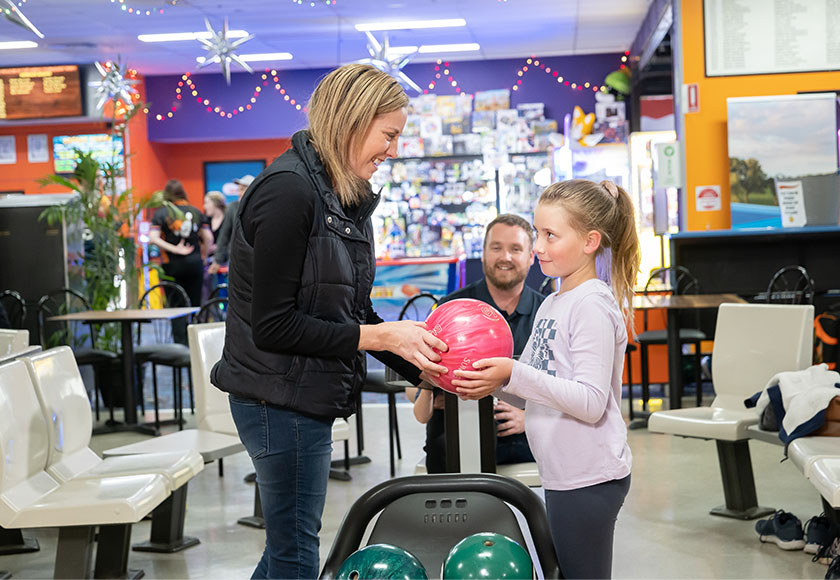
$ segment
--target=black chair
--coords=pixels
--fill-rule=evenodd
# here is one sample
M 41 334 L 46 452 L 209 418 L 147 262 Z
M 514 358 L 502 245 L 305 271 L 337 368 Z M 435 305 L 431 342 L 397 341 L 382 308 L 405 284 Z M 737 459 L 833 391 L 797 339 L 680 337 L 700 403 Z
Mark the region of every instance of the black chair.
M 0 303 L 4 309 L 9 319 L 12 329 L 24 329 L 25 321 L 27 313 L 26 303 L 19 293 L 13 290 L 3 290 L 0 294 Z
M 172 368 L 174 418 L 180 430 L 183 426 L 182 376 L 184 369 L 187 371 L 191 412 L 194 413 L 194 396 L 190 365 L 190 353 L 187 345 L 173 342 L 173 324 L 186 324 L 185 320 L 173 319 L 175 320 L 158 320 L 151 323 L 155 340 L 153 344 L 142 344 L 142 331 L 144 324 L 138 324 L 137 343 L 134 353 L 137 366 L 141 370 L 144 363 L 151 363 L 152 369 L 155 422 L 155 426 L 158 430 L 160 426 L 157 373 L 157 366 L 167 366 Z M 176 308 L 190 306 L 190 300 L 185 290 L 179 285 L 173 282 L 161 282 L 148 289 L 142 296 L 139 304 L 141 308 L 148 309 L 153 306 L 153 297 L 157 297 L 162 307 Z M 141 400 L 142 398 L 142 379 L 141 382 Z
M 349 555 L 360 548 L 368 525 L 375 519 L 367 544 L 386 543 L 407 549 L 418 558 L 431 578 L 436 578 L 451 547 L 465 537 L 477 532 L 494 532 L 503 534 L 527 547 L 522 524 L 523 519 L 532 540 L 543 578 L 563 578 L 552 543 L 543 501 L 529 488 L 515 480 L 492 473 L 427 475 L 403 477 L 384 482 L 369 490 L 355 501 L 343 519 L 321 573 L 321 579 L 335 579 L 341 566 Z M 517 518 L 510 506 L 521 512 L 522 519 Z
M 193 316 L 193 323 L 199 323 L 222 322 L 226 320 L 228 301 L 228 297 L 215 297 L 210 299 L 203 304 L 198 312 Z
M 228 284 L 223 283 L 217 285 L 210 293 L 207 300 L 208 302 L 213 299 L 217 297 L 227 297 L 228 291 Z
M 100 420 L 100 396 L 103 402 L 105 398 L 103 381 L 109 368 L 118 360 L 118 353 L 109 350 L 97 348 L 95 341 L 100 325 L 78 323 L 71 321 L 48 321 L 50 317 L 69 313 L 91 310 L 90 304 L 81 293 L 73 289 L 61 288 L 50 292 L 41 297 L 37 304 L 37 320 L 40 344 L 46 349 L 62 345 L 71 346 L 78 366 L 91 365 L 94 375 L 94 399 L 96 421 Z M 110 412 L 110 421 L 114 422 L 114 407 L 115 389 L 108 385 L 108 404 Z
M 767 289 L 765 299 L 766 303 L 789 304 L 813 304 L 814 296 L 814 283 L 804 267 L 796 265 L 789 265 L 778 270 L 772 277 Z
M 397 415 L 396 400 L 397 395 L 404 392 L 405 387 L 410 384 L 389 368 L 368 371 L 362 391 L 368 392 L 386 394 L 388 402 L 390 466 L 391 477 L 395 477 L 395 448 L 397 458 L 402 459 Z M 427 293 L 421 293 L 411 297 L 401 309 L 398 320 L 424 320 L 437 304 L 437 299 L 434 295 Z M 361 412 L 361 403 L 357 406 Z
M 699 281 L 685 267 L 676 266 L 653 269 L 645 286 L 644 295 L 667 293 L 679 295 L 701 294 Z M 702 405 L 702 394 L 701 341 L 707 340 L 706 334 L 699 329 L 700 323 L 698 314 L 694 312 L 681 315 L 679 337 L 680 344 L 694 344 L 696 393 L 696 406 Z M 642 394 L 642 411 L 648 411 L 649 390 L 648 361 L 648 347 L 655 345 L 667 345 L 667 330 L 648 330 L 648 313 L 646 309 L 643 314 L 643 331 L 636 336 L 640 351 Z M 630 406 L 632 410 L 632 386 L 628 389 Z

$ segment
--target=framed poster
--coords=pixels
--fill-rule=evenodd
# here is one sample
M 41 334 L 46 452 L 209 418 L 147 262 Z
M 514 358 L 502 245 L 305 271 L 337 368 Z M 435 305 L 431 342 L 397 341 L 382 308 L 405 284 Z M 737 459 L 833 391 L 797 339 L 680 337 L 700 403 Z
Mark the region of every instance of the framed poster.
M 840 70 L 840 53 L 837 49 L 835 27 L 837 8 L 836 0 L 704 0 L 704 25 L 705 71 L 706 77 L 807 72 Z
M 233 180 L 248 175 L 256 177 L 265 167 L 265 160 L 238 160 L 236 161 L 205 161 L 203 165 L 204 171 L 204 194 L 210 191 L 219 191 L 224 194 L 228 203 L 238 199 L 238 186 Z

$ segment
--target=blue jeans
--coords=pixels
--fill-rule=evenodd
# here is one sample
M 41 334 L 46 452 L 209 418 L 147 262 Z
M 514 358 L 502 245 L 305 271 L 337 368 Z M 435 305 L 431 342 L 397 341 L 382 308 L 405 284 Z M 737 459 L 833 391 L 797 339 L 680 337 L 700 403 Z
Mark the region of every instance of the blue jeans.
M 256 400 L 244 399 L 231 395 L 229 399 L 232 413 L 240 437 L 255 467 L 266 528 L 266 546 L 261 559 L 252 576 L 257 579 L 274 578 L 317 578 L 319 573 L 319 536 L 329 474 L 332 447 L 331 432 L 333 420 L 312 418 L 293 411 L 276 407 Z

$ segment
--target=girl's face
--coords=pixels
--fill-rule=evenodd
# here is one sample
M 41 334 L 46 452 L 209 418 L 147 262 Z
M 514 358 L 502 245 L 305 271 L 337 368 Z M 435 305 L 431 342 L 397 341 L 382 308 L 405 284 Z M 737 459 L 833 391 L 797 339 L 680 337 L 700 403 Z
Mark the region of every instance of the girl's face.
M 592 231 L 584 235 L 572 227 L 569 214 L 562 206 L 555 204 L 538 204 L 534 216 L 534 224 L 537 234 L 535 250 L 542 271 L 546 276 L 560 277 L 562 286 L 568 289 L 589 278 L 595 271 L 594 253 L 600 244 L 600 233 Z
M 369 180 L 377 169 L 380 163 L 386 159 L 396 157 L 398 139 L 405 125 L 407 117 L 407 112 L 405 107 L 391 112 L 374 117 L 366 134 L 361 140 L 351 145 L 350 166 L 353 173 L 362 179 Z

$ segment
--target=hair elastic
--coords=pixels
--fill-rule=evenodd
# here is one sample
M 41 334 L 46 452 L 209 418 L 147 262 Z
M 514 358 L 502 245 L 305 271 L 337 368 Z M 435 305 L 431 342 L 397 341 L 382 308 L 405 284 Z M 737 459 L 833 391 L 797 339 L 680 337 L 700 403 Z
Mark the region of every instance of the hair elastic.
M 602 185 L 614 199 L 618 199 L 619 193 L 618 188 L 613 181 L 605 180 L 600 183 L 601 187 Z

